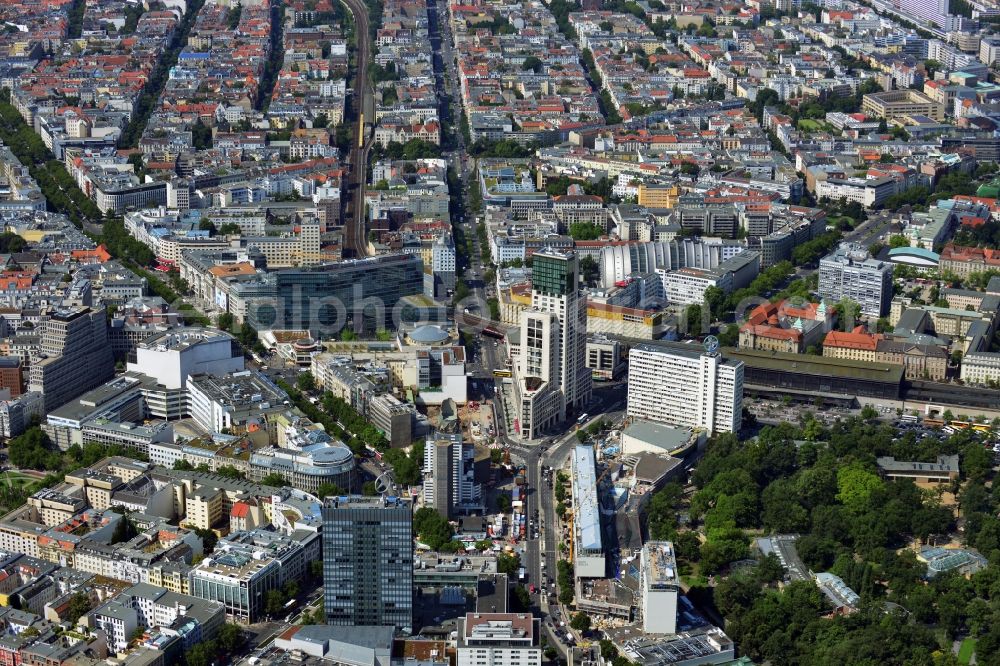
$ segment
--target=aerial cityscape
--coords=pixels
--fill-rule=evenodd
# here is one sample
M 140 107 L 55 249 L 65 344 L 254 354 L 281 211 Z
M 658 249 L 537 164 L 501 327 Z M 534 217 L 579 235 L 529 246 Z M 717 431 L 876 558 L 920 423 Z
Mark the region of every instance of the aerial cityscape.
M 0 666 L 395 666 L 1000 665 L 1000 277 L 1000 2 L 992 0 L 159 0 L 11 0 L 0 16 Z

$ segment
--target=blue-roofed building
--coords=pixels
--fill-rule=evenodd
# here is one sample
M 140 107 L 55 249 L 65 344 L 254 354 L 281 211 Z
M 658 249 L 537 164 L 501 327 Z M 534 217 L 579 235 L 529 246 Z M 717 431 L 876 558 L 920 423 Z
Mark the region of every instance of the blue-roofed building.
M 594 448 L 588 445 L 581 445 L 574 448 L 572 459 L 572 481 L 573 503 L 575 514 L 573 525 L 573 550 L 576 575 L 582 578 L 602 578 L 606 576 L 606 562 L 604 554 L 597 483 L 596 460 Z
M 888 257 L 893 264 L 910 266 L 922 270 L 937 270 L 940 259 L 940 255 L 930 250 L 918 247 L 897 247 L 889 250 Z
M 192 51 L 185 49 L 177 56 L 179 61 L 191 60 L 193 61 L 209 59 L 212 55 L 209 51 Z

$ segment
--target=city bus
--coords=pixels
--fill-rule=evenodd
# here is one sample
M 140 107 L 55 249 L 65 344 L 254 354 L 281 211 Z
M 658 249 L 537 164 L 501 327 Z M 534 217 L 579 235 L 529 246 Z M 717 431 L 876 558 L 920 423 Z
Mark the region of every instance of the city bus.
M 512 372 L 508 369 L 497 369 L 492 372 L 495 377 L 512 377 Z

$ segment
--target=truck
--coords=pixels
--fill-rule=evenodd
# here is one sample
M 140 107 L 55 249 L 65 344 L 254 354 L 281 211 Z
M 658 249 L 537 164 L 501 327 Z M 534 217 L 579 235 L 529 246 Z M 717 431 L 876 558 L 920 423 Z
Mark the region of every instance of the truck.
M 524 567 L 520 567 L 518 571 L 518 580 L 522 582 L 526 581 L 526 570 Z

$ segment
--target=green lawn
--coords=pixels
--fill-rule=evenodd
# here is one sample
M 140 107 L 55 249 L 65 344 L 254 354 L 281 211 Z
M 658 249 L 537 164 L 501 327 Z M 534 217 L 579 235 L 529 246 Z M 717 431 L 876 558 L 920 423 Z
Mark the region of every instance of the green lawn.
M 0 478 L 0 483 L 4 484 L 23 485 L 28 485 L 37 481 L 38 479 L 28 475 L 18 472 L 9 471 L 1 473 Z
M 809 132 L 832 131 L 832 127 L 828 125 L 825 121 L 809 119 L 800 119 L 798 122 L 798 128 L 800 131 Z
M 976 639 L 969 637 L 971 638 L 965 638 L 962 642 L 958 654 L 958 660 L 960 664 L 969 664 L 972 657 L 975 651 L 976 645 Z

